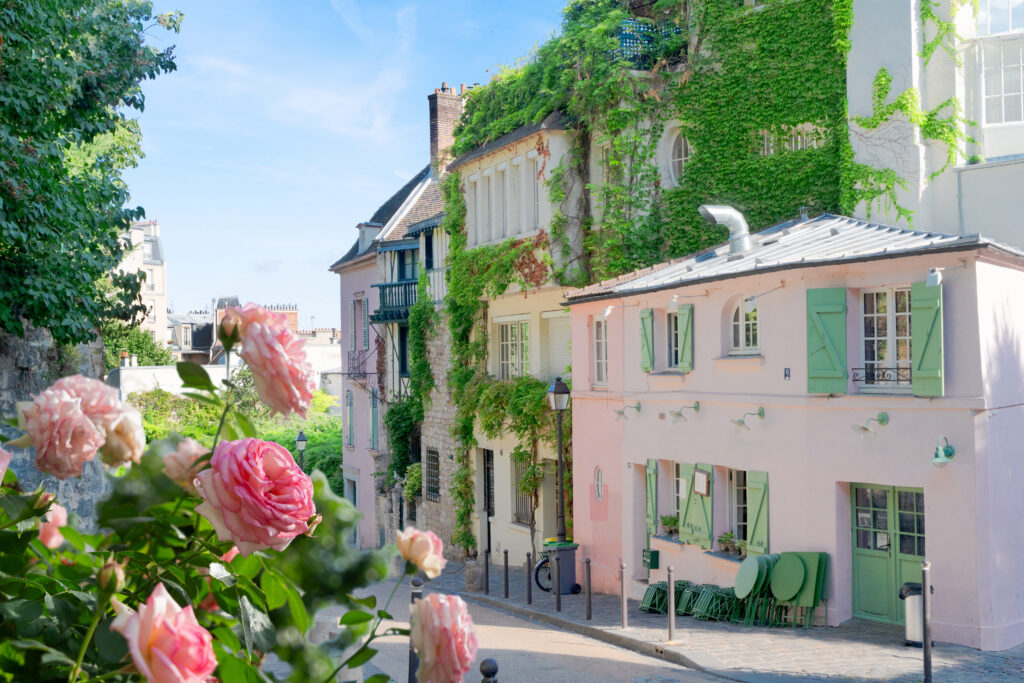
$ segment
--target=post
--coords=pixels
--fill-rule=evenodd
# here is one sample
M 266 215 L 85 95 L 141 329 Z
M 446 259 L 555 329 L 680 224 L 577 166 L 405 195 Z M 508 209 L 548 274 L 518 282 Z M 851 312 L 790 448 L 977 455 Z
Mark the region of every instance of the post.
M 585 579 L 586 601 L 586 620 L 592 620 L 592 602 L 591 579 L 591 558 L 587 557 L 585 560 Z
M 484 579 L 485 587 L 484 589 L 485 595 L 489 595 L 489 561 L 490 551 L 484 551 Z
M 526 555 L 526 595 L 527 605 L 532 605 L 532 592 L 533 574 L 532 553 L 528 551 Z
M 622 562 L 620 568 L 621 610 L 621 626 L 623 629 L 627 628 L 628 623 L 627 614 L 627 593 L 625 577 L 626 577 L 626 563 Z
M 557 538 L 559 543 L 566 543 L 566 531 L 564 515 L 564 469 L 562 439 L 562 410 L 556 410 L 557 440 L 557 460 L 558 464 L 557 479 Z
M 673 576 L 673 568 L 668 565 L 667 570 L 668 594 L 668 642 L 674 642 L 675 630 L 675 618 L 676 614 L 675 595 Z
M 480 683 L 498 683 L 497 675 L 498 669 L 497 662 L 493 659 L 489 658 L 480 663 L 480 671 L 483 676 Z
M 555 576 L 553 584 L 553 589 L 555 596 L 556 612 L 561 612 L 561 593 L 560 572 L 561 574 L 560 565 L 560 554 L 557 550 L 553 553 L 555 561 Z
M 419 659 L 413 647 L 412 641 L 410 637 L 409 646 L 408 683 L 417 683 L 417 677 L 416 673 L 419 666 Z M 414 577 L 411 582 L 412 589 L 410 599 L 410 609 L 414 606 L 415 602 L 422 597 L 422 589 L 423 581 L 418 577 Z
M 924 678 L 924 683 L 932 683 L 932 662 L 931 613 L 931 588 L 930 573 L 931 563 L 925 559 L 922 563 L 922 616 L 923 620 L 922 639 Z
M 509 574 L 508 551 L 509 550 L 505 549 L 503 551 L 504 559 L 504 598 L 508 600 L 509 594 Z

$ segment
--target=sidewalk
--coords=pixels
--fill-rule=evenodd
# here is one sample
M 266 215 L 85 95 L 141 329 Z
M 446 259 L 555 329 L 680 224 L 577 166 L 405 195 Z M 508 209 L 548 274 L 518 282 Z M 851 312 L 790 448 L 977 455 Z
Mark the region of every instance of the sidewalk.
M 592 604 L 593 620 L 585 621 L 585 595 L 562 595 L 562 613 L 555 613 L 555 596 L 533 587 L 533 605 L 526 605 L 526 574 L 522 567 L 510 568 L 509 600 L 503 598 L 503 571 L 499 564 L 490 569 L 490 595 L 465 592 L 464 565 L 449 561 L 442 576 L 425 584 L 427 590 L 460 594 L 463 598 L 556 626 L 675 663 L 736 681 L 774 681 L 790 679 L 841 681 L 885 680 L 890 681 L 920 681 L 923 673 L 922 649 L 903 646 L 903 628 L 855 620 L 836 628 L 818 627 L 811 629 L 746 627 L 718 622 L 702 622 L 689 617 L 676 617 L 676 643 L 667 644 L 667 616 L 642 613 L 637 600 L 628 601 L 628 629 L 620 628 L 620 598 L 616 595 L 594 594 Z M 984 652 L 957 645 L 937 643 L 933 651 L 934 681 L 1020 681 L 1024 670 L 1024 645 L 1000 653 Z

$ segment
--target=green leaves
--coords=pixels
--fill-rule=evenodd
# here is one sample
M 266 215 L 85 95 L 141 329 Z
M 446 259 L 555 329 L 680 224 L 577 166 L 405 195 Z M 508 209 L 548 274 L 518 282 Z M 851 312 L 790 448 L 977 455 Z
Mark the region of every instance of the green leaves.
M 216 388 L 205 369 L 201 366 L 192 362 L 177 362 L 176 365 L 177 372 L 183 383 L 186 388 L 203 390 L 204 391 L 214 392 Z

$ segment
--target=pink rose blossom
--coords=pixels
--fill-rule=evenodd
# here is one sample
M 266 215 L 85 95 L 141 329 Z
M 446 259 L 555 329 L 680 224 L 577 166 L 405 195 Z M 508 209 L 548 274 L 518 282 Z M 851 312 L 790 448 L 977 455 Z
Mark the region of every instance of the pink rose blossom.
M 421 662 L 416 674 L 420 683 L 454 683 L 463 681 L 463 675 L 469 672 L 477 654 L 477 641 L 472 620 L 468 612 L 466 604 L 457 596 L 432 593 L 414 603 L 411 612 L 411 640 Z
M 194 438 L 189 437 L 180 442 L 176 451 L 167 454 L 164 458 L 164 464 L 163 471 L 166 476 L 190 493 L 197 494 L 193 482 L 199 469 L 195 463 L 197 459 L 209 452 L 208 448 Z
M 81 375 L 74 375 L 58 380 L 51 388 L 65 391 L 73 397 L 81 399 L 81 409 L 103 435 L 105 443 L 99 450 L 106 464 L 116 466 L 129 462 L 138 463 L 146 445 L 141 415 L 136 408 L 120 403 L 117 390 L 96 379 L 88 378 Z
M 237 329 L 240 340 L 239 354 L 252 370 L 256 389 L 260 399 L 274 411 L 286 415 L 294 411 L 304 418 L 313 393 L 316 389 L 312 367 L 307 360 L 304 348 L 305 341 L 297 338 L 288 327 L 286 314 L 269 311 L 252 303 L 248 303 L 243 307 L 234 307 L 227 310 L 221 325 L 226 334 L 230 334 Z
M 81 476 L 84 463 L 94 459 L 98 450 L 104 443 L 103 434 L 82 410 L 83 399 L 72 396 L 65 390 L 52 386 L 40 394 L 24 408 L 22 414 L 25 424 L 25 429 L 36 449 L 35 467 L 62 480 L 72 476 Z
M 408 527 L 397 535 L 397 546 L 402 557 L 407 561 L 412 563 L 425 573 L 428 578 L 433 579 L 439 576 L 446 562 L 443 556 L 443 545 L 440 539 L 431 531 L 422 531 L 413 527 Z
M 60 529 L 68 524 L 68 514 L 66 508 L 54 502 L 43 516 L 41 520 L 37 521 L 40 542 L 48 548 L 55 549 L 61 546 L 65 541 Z M 48 497 L 52 498 L 52 494 Z
M 2 448 L 0 448 L 0 481 L 1 483 L 11 460 L 12 454 L 8 452 Z
M 200 472 L 193 482 L 204 501 L 195 509 L 210 521 L 221 541 L 233 541 L 245 557 L 255 551 L 268 548 L 284 550 L 293 538 L 307 531 L 309 522 L 316 512 L 312 499 L 313 487 L 310 478 L 297 466 L 289 452 L 278 444 L 247 437 L 237 441 L 222 441 L 216 448 L 210 462 L 211 467 Z
M 134 665 L 150 683 L 204 683 L 217 667 L 211 634 L 198 623 L 191 606 L 180 608 L 168 594 L 162 583 L 159 583 L 146 602 L 134 612 L 116 600 L 112 601 L 118 614 L 110 628 L 122 634 L 127 642 Z

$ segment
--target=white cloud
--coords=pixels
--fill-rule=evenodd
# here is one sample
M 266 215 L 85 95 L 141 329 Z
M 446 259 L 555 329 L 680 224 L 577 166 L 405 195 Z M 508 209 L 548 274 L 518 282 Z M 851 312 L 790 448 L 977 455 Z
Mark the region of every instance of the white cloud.
M 372 32 L 363 21 L 361 11 L 356 0 L 331 0 L 331 5 L 340 16 L 353 33 L 363 39 L 368 39 L 372 37 Z

